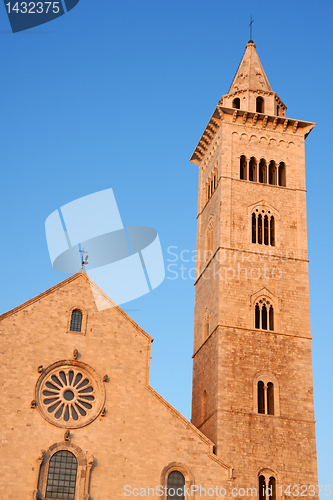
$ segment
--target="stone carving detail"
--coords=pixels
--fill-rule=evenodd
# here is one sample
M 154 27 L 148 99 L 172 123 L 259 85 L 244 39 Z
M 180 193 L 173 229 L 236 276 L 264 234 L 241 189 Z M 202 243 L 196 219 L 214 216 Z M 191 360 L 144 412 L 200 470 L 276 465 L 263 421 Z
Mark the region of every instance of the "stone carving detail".
M 43 417 L 54 425 L 68 429 L 82 427 L 88 424 L 96 418 L 101 412 L 104 406 L 105 398 L 105 391 L 103 383 L 101 379 L 92 368 L 87 365 L 77 361 L 58 362 L 46 369 L 39 379 L 36 386 L 36 405 Z

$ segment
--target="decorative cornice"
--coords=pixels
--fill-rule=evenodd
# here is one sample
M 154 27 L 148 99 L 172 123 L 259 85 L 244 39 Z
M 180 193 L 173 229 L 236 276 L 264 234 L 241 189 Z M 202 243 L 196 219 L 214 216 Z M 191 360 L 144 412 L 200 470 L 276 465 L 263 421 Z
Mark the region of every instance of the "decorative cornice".
M 220 126 L 221 122 L 221 114 L 220 109 L 216 108 L 205 129 L 192 156 L 190 161 L 198 165 L 200 164 L 217 132 Z
M 190 161 L 198 165 L 200 164 L 206 153 L 223 120 L 236 125 L 245 125 L 249 127 L 254 127 L 261 124 L 261 128 L 267 128 L 268 124 L 272 123 L 272 129 L 276 130 L 279 125 L 282 125 L 281 133 L 291 133 L 296 134 L 297 130 L 305 139 L 314 127 L 316 123 L 312 122 L 302 121 L 282 116 L 269 115 L 225 107 L 220 104 L 218 104 L 197 145 L 191 157 Z M 252 124 L 250 121 L 252 118 Z

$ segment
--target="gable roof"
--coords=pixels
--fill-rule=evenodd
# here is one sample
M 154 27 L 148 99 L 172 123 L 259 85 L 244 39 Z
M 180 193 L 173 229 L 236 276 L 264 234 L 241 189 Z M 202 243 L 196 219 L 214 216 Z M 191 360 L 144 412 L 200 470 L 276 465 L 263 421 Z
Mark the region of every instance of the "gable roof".
M 82 279 L 90 285 L 95 300 L 103 301 L 104 309 L 108 307 L 115 310 L 140 333 L 145 337 L 152 342 L 154 339 L 147 333 L 110 298 L 84 271 L 80 271 L 38 295 L 7 312 L 1 315 L 0 316 L 0 322 L 5 319 L 15 314 L 45 297 L 54 293 L 61 288 L 74 281 Z

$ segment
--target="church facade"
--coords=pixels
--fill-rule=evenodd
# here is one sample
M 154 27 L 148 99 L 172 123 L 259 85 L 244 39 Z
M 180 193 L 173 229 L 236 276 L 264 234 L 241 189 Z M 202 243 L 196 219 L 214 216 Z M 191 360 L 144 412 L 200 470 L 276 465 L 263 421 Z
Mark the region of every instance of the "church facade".
M 192 421 L 188 421 L 149 385 L 150 353 L 152 338 L 94 284 L 84 272 L 80 272 L 0 317 L 1 355 L 1 454 L 0 499 L 5 500 L 102 500 L 154 496 L 167 500 L 209 497 L 250 497 L 260 500 L 287 498 L 296 495 L 318 497 L 309 305 L 304 142 L 314 123 L 286 118 L 286 106 L 271 88 L 257 54 L 255 44 L 250 40 L 229 92 L 221 98 L 190 160 L 199 167 L 197 262 L 193 367 Z M 95 301 L 97 295 L 105 304 L 104 310 L 98 310 Z

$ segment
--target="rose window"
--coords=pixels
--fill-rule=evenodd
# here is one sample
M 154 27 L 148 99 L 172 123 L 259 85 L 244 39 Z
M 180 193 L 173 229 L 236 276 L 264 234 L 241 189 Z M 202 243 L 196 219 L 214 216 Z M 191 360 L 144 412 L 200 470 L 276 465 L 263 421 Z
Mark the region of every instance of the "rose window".
M 45 418 L 54 424 L 61 427 L 72 428 L 84 426 L 91 422 L 101 412 L 104 402 L 104 387 L 100 378 L 88 365 L 75 361 L 71 362 L 61 362 L 48 368 L 38 381 L 36 390 L 38 407 Z

